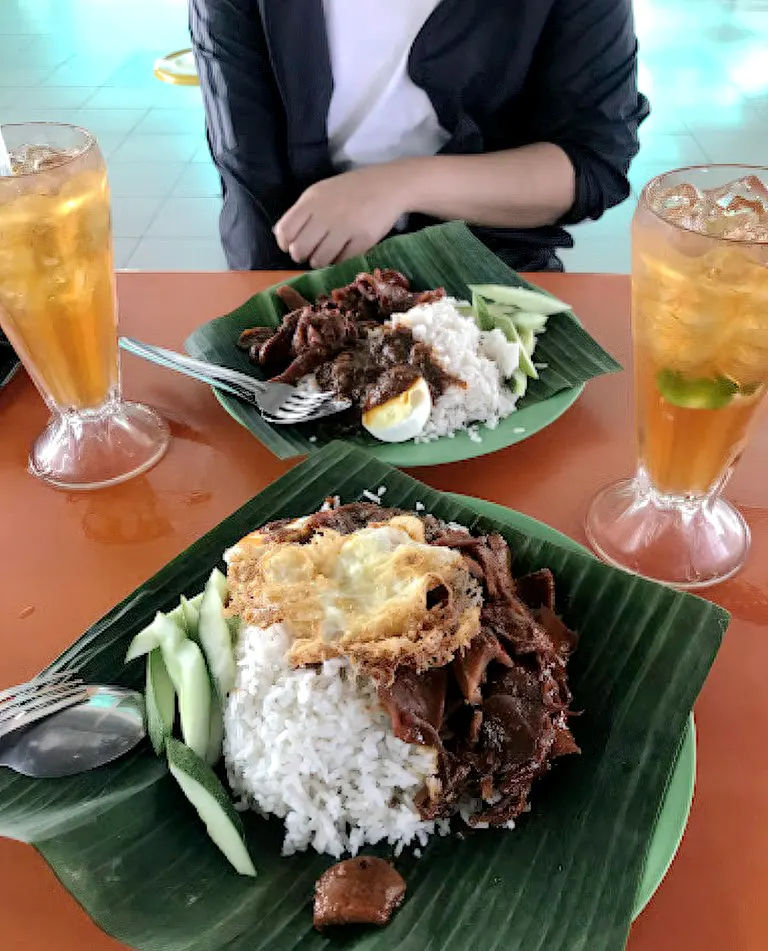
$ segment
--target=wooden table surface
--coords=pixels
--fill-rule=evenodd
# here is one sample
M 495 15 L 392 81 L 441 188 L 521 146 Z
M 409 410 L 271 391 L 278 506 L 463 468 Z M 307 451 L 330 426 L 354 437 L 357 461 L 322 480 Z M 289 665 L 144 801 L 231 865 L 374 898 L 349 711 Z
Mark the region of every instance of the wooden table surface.
M 0 395 L 0 560 L 3 566 L 0 605 L 0 689 L 30 677 L 117 602 L 188 545 L 294 464 L 277 460 L 223 412 L 206 386 L 126 356 L 123 362 L 126 394 L 152 403 L 169 419 L 174 437 L 167 456 L 149 473 L 115 489 L 82 494 L 53 491 L 26 474 L 28 447 L 47 421 L 44 406 L 23 372 Z M 729 490 L 752 526 L 753 545 L 748 566 L 737 578 L 711 591 L 711 597 L 734 614 L 724 645 L 697 704 L 698 770 L 696 798 L 682 847 L 662 887 L 632 929 L 630 951 L 762 951 L 768 944 L 768 713 L 763 686 L 768 666 L 768 422 L 760 421 Z M 634 459 L 630 374 L 622 373 L 591 382 L 577 404 L 554 425 L 513 448 L 467 462 L 414 471 L 413 475 L 435 487 L 476 495 L 520 510 L 584 542 L 583 519 L 590 498 L 601 485 L 632 470 Z M 30 846 L 0 839 L 0 947 L 5 951 L 114 951 L 122 946 L 98 931 Z M 176 349 L 195 326 L 230 309 L 283 275 L 260 273 L 198 274 L 120 273 L 118 280 L 122 332 Z M 630 365 L 629 280 L 621 275 L 535 275 L 538 282 L 572 304 L 592 334 L 626 366 Z

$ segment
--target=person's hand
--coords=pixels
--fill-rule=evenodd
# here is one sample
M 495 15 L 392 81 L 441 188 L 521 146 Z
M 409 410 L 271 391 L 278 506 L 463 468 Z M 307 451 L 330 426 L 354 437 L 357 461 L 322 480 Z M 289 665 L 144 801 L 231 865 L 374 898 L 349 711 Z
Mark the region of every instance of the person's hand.
M 366 252 L 390 232 L 400 216 L 408 210 L 407 184 L 409 180 L 409 166 L 404 162 L 393 162 L 344 173 L 319 182 L 307 189 L 277 223 L 274 230 L 278 246 L 298 263 L 308 262 L 314 268 L 327 266 Z

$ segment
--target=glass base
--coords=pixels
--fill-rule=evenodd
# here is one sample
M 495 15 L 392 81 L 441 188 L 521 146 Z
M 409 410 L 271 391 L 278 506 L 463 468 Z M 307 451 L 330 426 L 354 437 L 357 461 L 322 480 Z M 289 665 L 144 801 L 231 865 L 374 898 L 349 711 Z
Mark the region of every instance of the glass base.
M 29 469 L 32 474 L 57 487 L 72 490 L 90 490 L 115 485 L 143 473 L 161 459 L 169 445 L 170 433 L 167 424 L 156 412 L 142 404 L 112 400 L 97 409 L 85 411 L 72 411 L 55 415 L 34 445 L 29 459 Z
M 586 533 L 590 544 L 600 558 L 612 565 L 653 580 L 680 588 L 691 589 L 706 587 L 727 580 L 744 565 L 750 545 L 750 531 L 742 515 L 724 499 L 717 497 L 699 499 L 663 496 L 654 491 L 641 473 L 637 478 L 620 481 L 606 487 L 594 498 L 586 518 Z

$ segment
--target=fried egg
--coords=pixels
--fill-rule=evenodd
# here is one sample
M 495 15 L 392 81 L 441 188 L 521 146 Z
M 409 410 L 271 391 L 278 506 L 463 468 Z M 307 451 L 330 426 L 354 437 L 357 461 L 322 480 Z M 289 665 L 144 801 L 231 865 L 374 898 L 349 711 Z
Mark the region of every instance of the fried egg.
M 479 629 L 480 591 L 467 570 L 458 550 L 425 544 L 423 524 L 415 517 L 399 516 L 387 522 L 375 523 L 345 536 L 332 529 L 320 529 L 305 543 L 270 541 L 268 536 L 247 536 L 231 551 L 228 575 L 233 608 L 247 623 L 262 627 L 281 622 L 293 639 L 289 657 L 296 666 L 310 664 L 335 656 L 347 656 L 375 661 L 401 659 L 404 655 L 431 660 L 442 647 L 443 634 L 467 644 Z

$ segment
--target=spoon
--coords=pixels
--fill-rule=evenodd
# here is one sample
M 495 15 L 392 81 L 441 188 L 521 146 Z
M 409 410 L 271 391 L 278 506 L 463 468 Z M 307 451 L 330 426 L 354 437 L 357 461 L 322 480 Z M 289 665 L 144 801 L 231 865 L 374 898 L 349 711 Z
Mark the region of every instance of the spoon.
M 58 778 L 92 770 L 112 761 L 133 749 L 145 737 L 144 703 L 142 695 L 134 691 L 118 687 L 99 687 L 94 689 L 89 699 L 52 715 L 29 726 L 11 733 L 0 742 L 0 766 L 6 766 L 24 775 L 37 778 Z

